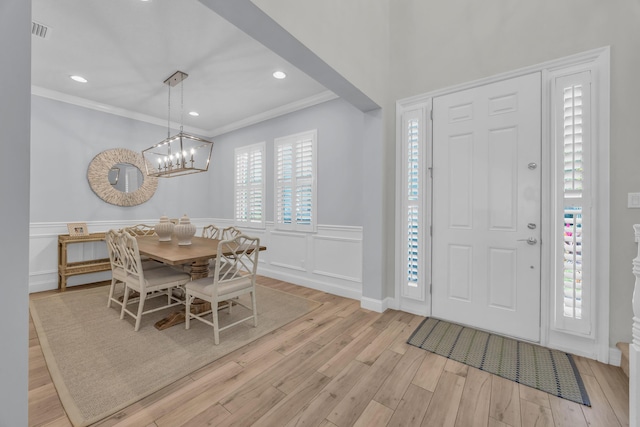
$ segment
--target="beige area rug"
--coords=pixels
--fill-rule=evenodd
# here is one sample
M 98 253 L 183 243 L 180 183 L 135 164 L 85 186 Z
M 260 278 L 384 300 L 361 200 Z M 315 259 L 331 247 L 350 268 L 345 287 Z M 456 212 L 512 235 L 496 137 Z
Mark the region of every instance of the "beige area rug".
M 223 356 L 317 308 L 319 303 L 258 285 L 257 292 L 259 327 L 253 328 L 251 320 L 221 332 L 219 346 L 213 345 L 213 328 L 198 321 L 192 321 L 190 330 L 185 330 L 183 323 L 159 332 L 153 325 L 156 321 L 175 311 L 176 307 L 144 316 L 139 332 L 134 332 L 132 317 L 119 320 L 119 309 L 106 307 L 109 288 L 103 287 L 67 292 L 31 300 L 30 305 L 31 313 L 48 368 L 63 405 L 74 426 L 85 426 L 102 419 L 139 400 Z M 248 310 L 235 305 L 231 319 L 226 311 L 220 311 L 221 327 L 247 315 Z

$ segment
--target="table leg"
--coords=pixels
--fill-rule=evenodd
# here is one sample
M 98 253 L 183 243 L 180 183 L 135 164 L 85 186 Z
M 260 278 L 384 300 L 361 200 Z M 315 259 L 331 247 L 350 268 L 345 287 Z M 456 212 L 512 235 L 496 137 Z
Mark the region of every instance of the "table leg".
M 208 277 L 209 273 L 209 260 L 202 260 L 200 261 L 196 261 L 192 263 L 191 268 L 191 276 L 192 280 L 196 280 L 201 278 Z

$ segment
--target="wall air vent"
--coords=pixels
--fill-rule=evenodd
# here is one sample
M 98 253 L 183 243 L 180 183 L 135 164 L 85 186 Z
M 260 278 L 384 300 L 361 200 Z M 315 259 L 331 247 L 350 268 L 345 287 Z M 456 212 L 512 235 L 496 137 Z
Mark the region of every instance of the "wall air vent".
M 42 38 L 46 38 L 49 33 L 50 28 L 42 24 L 32 21 L 32 35 Z

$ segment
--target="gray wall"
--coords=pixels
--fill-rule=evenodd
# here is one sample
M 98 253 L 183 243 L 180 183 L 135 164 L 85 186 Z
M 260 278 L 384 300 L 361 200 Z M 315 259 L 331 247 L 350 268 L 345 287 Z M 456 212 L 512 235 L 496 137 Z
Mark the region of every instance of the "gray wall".
M 164 214 L 176 219 L 185 213 L 192 217 L 209 217 L 211 213 L 209 196 L 212 182 L 209 174 L 197 174 L 169 179 L 159 179 L 158 188 L 151 200 L 141 205 L 130 207 L 120 207 L 106 203 L 93 193 L 87 181 L 87 168 L 93 157 L 105 150 L 115 148 L 126 148 L 139 152 L 167 137 L 167 128 L 37 96 L 32 96 L 31 155 L 31 222 L 80 222 L 108 220 L 154 219 Z
M 233 162 L 234 148 L 266 141 L 266 221 L 273 221 L 274 216 L 273 143 L 276 138 L 314 129 L 318 130 L 317 163 L 317 188 L 318 224 L 357 226 L 363 225 L 363 205 L 362 178 L 364 139 L 364 114 L 342 100 L 336 99 L 226 134 L 215 137 L 212 171 L 211 176 L 212 182 L 211 211 L 214 218 L 233 218 Z
M 32 96 L 31 205 L 31 222 L 80 222 L 110 220 L 153 219 L 165 214 L 171 217 L 178 217 L 185 213 L 194 218 L 233 218 L 233 160 L 235 147 L 267 141 L 266 219 L 273 221 L 273 142 L 275 138 L 313 129 L 318 129 L 318 223 L 326 225 L 362 225 L 362 180 L 363 114 L 344 101 L 337 99 L 210 139 L 214 141 L 212 158 L 208 173 L 191 175 L 170 179 L 160 179 L 156 194 L 146 203 L 132 207 L 120 207 L 108 204 L 97 197 L 89 187 L 86 176 L 87 168 L 94 156 L 104 150 L 114 148 L 128 148 L 135 151 L 141 151 L 166 137 L 166 128 L 37 96 Z
M 0 4 L 0 49 L 3 65 L 0 69 L 0 146 L 4 155 L 3 165 L 0 169 L 0 219 L 3 225 L 3 248 L 0 263 L 2 294 L 0 298 L 0 339 L 2 343 L 0 370 L 0 427 L 26 426 L 28 421 L 28 296 L 29 170 L 30 46 L 30 34 L 31 2 L 22 0 L 3 0 Z

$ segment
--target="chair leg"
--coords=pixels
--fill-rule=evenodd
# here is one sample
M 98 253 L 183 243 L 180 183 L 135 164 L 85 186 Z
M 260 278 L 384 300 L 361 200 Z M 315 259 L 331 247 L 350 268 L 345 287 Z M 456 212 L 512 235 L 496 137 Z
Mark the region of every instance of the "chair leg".
M 130 288 L 125 284 L 125 289 L 122 304 L 120 316 L 121 321 L 124 318 L 125 310 L 128 303 L 129 296 L 130 292 Z
M 212 301 L 212 316 L 214 332 L 214 344 L 217 345 L 219 344 L 219 329 L 218 312 L 217 308 L 218 302 L 219 301 L 216 300 Z
M 251 292 L 252 306 L 253 315 L 254 319 L 254 327 L 256 327 L 258 326 L 257 307 L 256 299 L 255 290 Z
M 192 297 L 187 293 L 185 299 L 185 329 L 189 329 L 190 328 L 191 308 L 190 310 L 191 305 L 191 301 Z
M 116 279 L 114 278 L 112 278 L 109 294 L 107 304 L 108 309 L 110 306 L 111 308 L 111 304 L 114 293 L 116 283 Z
M 134 331 L 138 331 L 140 326 L 145 300 L 147 296 L 146 292 L 142 293 L 141 293 L 139 301 L 138 309 L 136 319 Z

